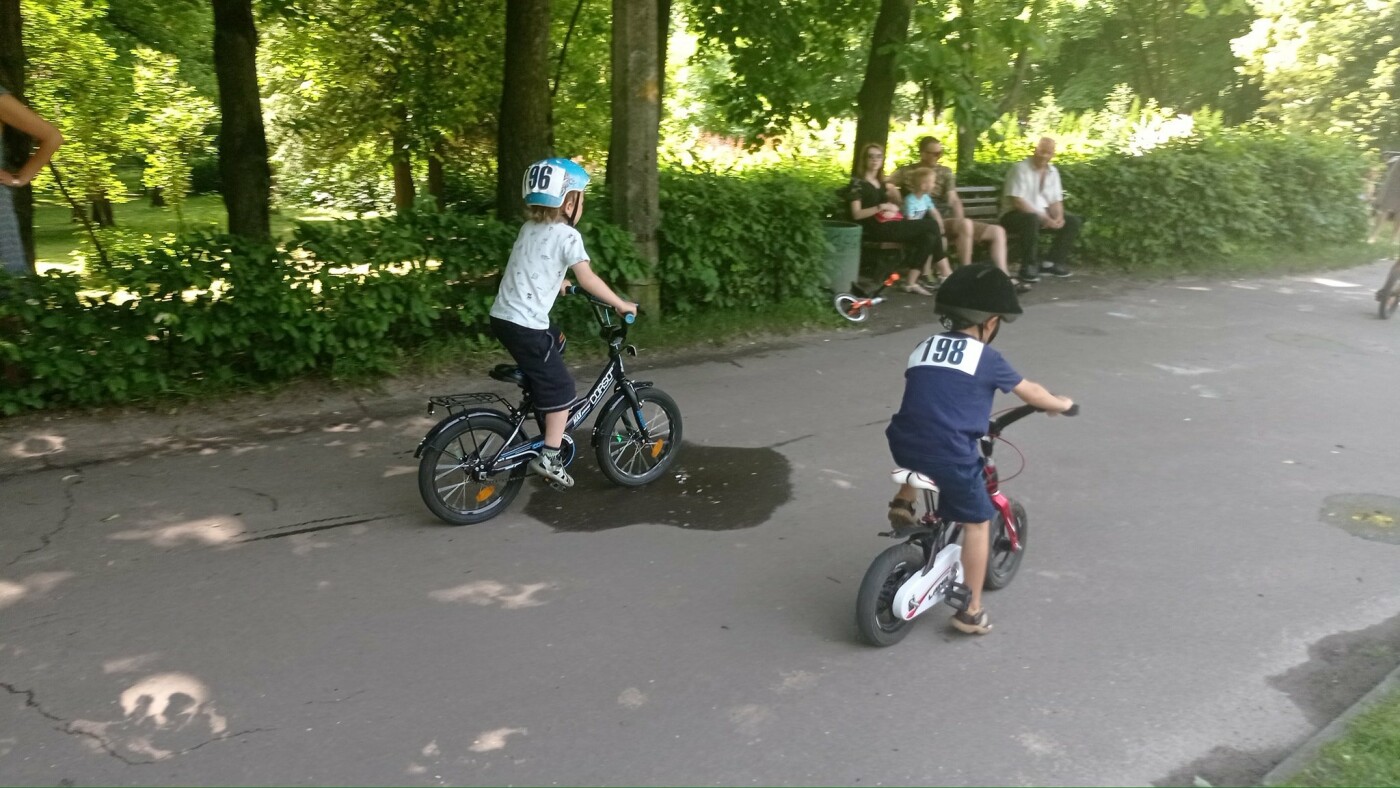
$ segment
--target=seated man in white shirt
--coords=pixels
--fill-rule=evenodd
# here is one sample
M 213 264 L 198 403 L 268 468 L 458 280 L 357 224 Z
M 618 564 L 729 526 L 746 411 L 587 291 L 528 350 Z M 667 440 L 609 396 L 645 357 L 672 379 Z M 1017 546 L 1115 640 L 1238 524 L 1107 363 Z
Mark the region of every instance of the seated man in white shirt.
M 1046 274 L 1066 278 L 1072 273 L 1067 266 L 1067 259 L 1083 220 L 1078 216 L 1066 213 L 1063 206 L 1064 195 L 1058 170 L 1050 162 L 1056 151 L 1056 142 L 1051 138 L 1042 136 L 1030 157 L 1013 165 L 1006 177 L 1003 192 L 1003 214 L 999 220 L 1010 238 L 1010 251 L 1020 267 L 1019 279 L 1032 282 L 1038 280 L 1040 271 L 1038 243 L 1041 230 L 1052 232 L 1055 236 L 1045 267 Z

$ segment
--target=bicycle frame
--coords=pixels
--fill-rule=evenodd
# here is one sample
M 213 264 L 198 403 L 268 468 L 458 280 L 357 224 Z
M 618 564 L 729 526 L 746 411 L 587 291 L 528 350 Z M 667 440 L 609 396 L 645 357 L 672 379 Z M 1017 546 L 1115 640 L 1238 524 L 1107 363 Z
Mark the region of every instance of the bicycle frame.
M 513 428 L 509 437 L 491 459 L 481 465 L 476 474 L 482 478 L 521 467 L 544 449 L 544 436 L 527 437 L 525 426 L 533 412 L 532 394 L 524 387 L 519 404 L 513 405 L 502 396 L 491 393 L 464 394 L 430 398 L 430 415 L 434 405 L 463 409 L 454 418 L 444 419 L 425 436 L 415 453 L 417 458 L 437 435 L 463 420 L 484 414 L 503 415 Z M 623 354 L 637 355 L 635 346 L 625 344 L 627 324 L 615 325 L 606 311 L 591 297 L 602 335 L 609 345 L 609 360 L 589 390 L 588 396 L 580 399 L 570 408 L 561 450 L 565 465 L 570 465 L 577 451 L 571 434 L 605 401 L 604 412 L 625 398 L 642 430 L 648 429 L 635 392 L 654 386 L 651 381 L 633 381 L 626 376 Z M 506 407 L 508 415 L 486 406 L 468 407 L 472 403 L 496 402 Z M 591 440 L 596 444 L 601 437 L 596 426 Z M 515 377 L 499 377 L 493 372 L 495 379 L 521 381 Z M 525 442 L 516 444 L 518 437 L 525 437 Z
M 906 621 L 912 620 L 930 608 L 948 599 L 960 610 L 968 603 L 970 591 L 963 583 L 964 574 L 961 559 L 961 547 L 958 543 L 964 524 L 943 520 L 937 516 L 937 490 L 922 489 L 926 513 L 914 531 L 890 532 L 890 535 L 905 536 L 923 551 L 924 563 L 923 569 L 905 581 L 894 595 L 893 611 Z M 1017 531 L 1017 525 L 1010 501 L 999 489 L 999 476 L 992 455 L 996 439 L 1007 425 L 1037 410 L 1033 407 L 1023 406 L 990 423 L 988 431 L 980 440 L 987 491 L 995 508 L 1001 515 L 1004 532 L 1012 551 L 1019 552 L 1022 548 Z

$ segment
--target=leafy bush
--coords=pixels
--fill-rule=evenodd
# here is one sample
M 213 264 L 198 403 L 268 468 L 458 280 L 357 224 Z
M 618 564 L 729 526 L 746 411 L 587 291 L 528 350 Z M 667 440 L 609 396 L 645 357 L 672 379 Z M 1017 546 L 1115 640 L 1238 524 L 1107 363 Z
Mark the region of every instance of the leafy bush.
M 819 296 L 825 278 L 823 264 L 827 248 L 820 222 L 827 208 L 833 184 L 794 173 L 769 171 L 732 176 L 674 170 L 661 173 L 660 277 L 666 309 L 684 313 L 703 308 L 757 307 L 789 298 Z
M 1056 160 L 1068 194 L 1066 208 L 1087 218 L 1078 254 L 1093 263 L 1132 270 L 1191 270 L 1216 264 L 1220 259 L 1249 248 L 1322 247 L 1356 240 L 1365 228 L 1365 205 L 1358 197 L 1363 192 L 1365 156 L 1346 142 L 1321 135 L 1293 135 L 1262 127 L 1244 127 L 1186 140 L 1177 140 L 1135 156 L 1105 153 L 1070 161 Z M 959 183 L 1001 185 L 1011 161 L 979 161 L 972 171 L 959 177 Z

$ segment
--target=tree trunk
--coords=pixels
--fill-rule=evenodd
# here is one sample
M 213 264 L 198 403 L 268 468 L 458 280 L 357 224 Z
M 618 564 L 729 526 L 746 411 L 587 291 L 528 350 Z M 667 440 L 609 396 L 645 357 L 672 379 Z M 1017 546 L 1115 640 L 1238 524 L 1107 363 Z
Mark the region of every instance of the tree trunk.
M 257 77 L 257 35 L 252 12 L 252 0 L 212 0 L 214 13 L 214 63 L 218 85 L 222 122 L 219 143 L 220 171 L 230 234 L 270 241 L 270 200 L 271 178 Z
M 447 209 L 444 163 L 446 154 L 444 142 L 440 136 L 434 139 L 433 146 L 428 159 L 427 188 L 435 203 L 437 210 L 441 212 Z
M 416 190 L 413 178 L 411 145 L 409 140 L 407 110 L 399 106 L 397 113 L 400 123 L 393 133 L 392 138 L 393 151 L 391 158 L 393 172 L 394 194 L 394 203 L 396 210 L 402 212 L 412 208 L 416 197 Z
M 914 0 L 881 0 L 881 6 L 875 24 L 866 72 L 858 97 L 858 114 L 855 144 L 853 148 L 852 173 L 857 175 L 863 167 L 860 151 L 866 145 L 872 143 L 885 147 L 887 140 L 894 93 L 897 85 L 898 56 L 907 38 Z
M 22 19 L 20 11 L 20 0 L 0 0 L 0 83 L 14 95 L 17 100 L 24 101 L 26 60 L 22 42 Z M 34 273 L 34 220 L 32 187 L 13 190 L 13 201 L 28 266 Z M 4 130 L 5 161 L 0 162 L 0 167 L 13 171 L 19 170 L 32 148 L 31 137 L 7 125 Z
M 507 0 L 506 11 L 505 67 L 497 144 L 498 167 L 497 172 L 496 207 L 497 217 L 503 221 L 513 221 L 522 212 L 521 181 L 528 164 L 550 155 L 550 96 L 549 73 L 550 29 L 549 0 Z
M 658 258 L 657 229 L 659 225 L 658 146 L 659 138 L 661 76 L 659 70 L 657 0 L 613 0 L 612 53 L 612 118 L 608 178 L 612 200 L 614 222 L 632 234 L 636 249 L 648 269 L 641 281 L 629 281 L 629 295 L 646 309 L 658 313 L 660 305 L 660 286 L 654 275 Z
M 161 208 L 166 207 L 166 200 L 165 200 L 162 187 L 155 187 L 150 190 L 149 196 L 150 198 L 150 206 L 154 208 Z
M 98 192 L 87 195 L 91 208 L 91 216 L 94 223 L 100 227 L 112 227 L 116 226 L 113 209 L 113 205 L 108 196 L 105 192 Z

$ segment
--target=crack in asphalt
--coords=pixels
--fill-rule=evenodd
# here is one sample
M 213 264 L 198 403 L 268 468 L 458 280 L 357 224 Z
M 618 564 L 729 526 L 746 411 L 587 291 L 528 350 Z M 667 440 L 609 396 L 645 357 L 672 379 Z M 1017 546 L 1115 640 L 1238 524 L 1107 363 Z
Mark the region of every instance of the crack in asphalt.
M 67 476 L 60 480 L 64 492 L 65 502 L 62 516 L 57 526 L 48 532 L 40 535 L 41 544 L 37 547 L 23 551 L 6 563 L 7 567 L 13 565 L 29 555 L 43 550 L 49 547 L 54 537 L 66 528 L 76 503 L 76 498 L 72 489 L 84 481 L 83 472 L 75 469 L 74 473 L 78 478 L 74 483 L 67 483 Z
M 263 498 L 269 501 L 271 505 L 271 511 L 276 512 L 280 507 L 278 499 L 271 495 L 254 489 L 238 486 L 232 486 L 231 489 L 241 491 Z
M 90 739 L 95 742 L 107 754 L 128 765 L 142 765 L 155 763 L 156 761 L 131 760 L 116 751 L 106 739 L 94 733 L 75 728 L 71 722 L 48 711 L 35 698 L 35 693 L 31 690 L 19 689 L 5 682 L 0 682 L 0 688 L 11 694 L 24 697 L 26 708 L 32 709 L 48 720 L 59 723 L 54 729 L 67 734 Z
M 242 542 L 261 541 L 332 529 L 352 525 L 373 522 L 388 519 L 393 515 L 380 515 L 370 517 L 314 526 L 290 531 L 286 531 L 238 540 Z M 306 524 L 328 520 L 334 520 L 340 518 L 325 518 L 321 520 L 308 521 Z M 285 527 L 293 527 L 304 524 L 300 523 L 293 526 L 281 526 Z
M 53 729 L 69 735 L 92 740 L 107 754 L 127 765 L 151 765 L 165 759 L 133 760 L 121 754 L 109 740 L 95 733 L 75 727 L 73 723 L 54 714 L 46 709 L 37 701 L 33 690 L 21 689 L 5 682 L 0 682 L 0 688 L 12 695 L 23 697 L 26 708 L 32 709 L 46 719 L 59 724 Z M 225 734 L 215 737 L 178 751 L 173 755 L 182 755 L 201 748 L 209 744 L 232 739 L 260 732 L 272 732 L 277 728 L 255 728 Z

